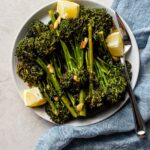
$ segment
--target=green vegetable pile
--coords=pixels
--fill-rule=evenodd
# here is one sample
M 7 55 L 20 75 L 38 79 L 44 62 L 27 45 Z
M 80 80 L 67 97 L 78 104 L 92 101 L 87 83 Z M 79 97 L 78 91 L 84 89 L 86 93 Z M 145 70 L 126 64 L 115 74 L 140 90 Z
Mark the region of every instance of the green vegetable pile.
M 105 41 L 106 38 L 113 28 L 113 22 L 112 18 L 104 8 L 92 8 L 92 9 L 81 7 L 79 17 L 75 19 L 62 19 L 60 23 L 56 29 L 54 29 L 54 23 L 58 16 L 58 14 L 50 10 L 49 14 L 52 19 L 46 25 L 38 20 L 33 21 L 27 32 L 25 37 L 19 42 L 16 48 L 16 55 L 18 59 L 17 70 L 19 77 L 31 87 L 34 86 L 39 88 L 43 96 L 48 101 L 45 105 L 45 110 L 54 122 L 61 124 L 76 118 L 85 118 L 97 114 L 122 100 L 125 93 L 127 84 L 122 72 L 122 66 L 119 61 L 114 61 L 108 51 Z M 130 63 L 128 63 L 129 72 L 131 68 Z

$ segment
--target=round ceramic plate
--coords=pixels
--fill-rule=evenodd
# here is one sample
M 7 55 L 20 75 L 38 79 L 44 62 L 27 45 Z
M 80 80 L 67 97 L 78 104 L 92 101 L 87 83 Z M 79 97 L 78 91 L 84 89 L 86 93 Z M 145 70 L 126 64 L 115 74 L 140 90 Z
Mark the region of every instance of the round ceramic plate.
M 24 89 L 28 88 L 26 84 L 20 79 L 16 73 L 17 57 L 16 59 L 15 52 L 16 46 L 20 39 L 21 39 L 24 37 L 28 27 L 30 24 L 34 19 L 39 19 L 43 22 L 46 23 L 49 21 L 48 10 L 51 9 L 55 9 L 56 7 L 56 2 L 53 1 L 48 5 L 40 9 L 36 12 L 26 21 L 24 25 L 21 29 L 16 39 L 12 53 L 12 70 L 13 76 L 17 89 L 19 93 L 22 98 L 22 93 Z M 128 26 L 125 21 L 123 21 L 131 39 L 132 43 L 132 49 L 126 56 L 132 65 L 132 72 L 133 74 L 131 83 L 132 87 L 133 88 L 134 88 L 138 78 L 139 70 L 139 64 L 140 62 L 139 57 L 139 53 L 136 41 L 132 32 Z M 103 120 L 109 117 L 119 110 L 125 103 L 126 102 L 128 98 L 127 93 L 124 100 L 123 100 L 115 106 L 106 111 L 103 112 L 94 117 L 86 119 L 78 120 L 71 121 L 66 124 L 70 124 L 74 126 L 83 126 L 92 124 Z M 114 22 L 116 25 L 117 26 L 115 15 L 113 10 L 105 6 L 104 6 L 98 2 L 94 2 L 94 0 L 79 0 L 81 1 L 76 0 L 76 2 L 87 7 L 102 7 L 106 8 L 108 12 L 113 18 Z M 44 108 L 32 108 L 35 113 L 44 119 L 49 120 L 47 121 L 53 122 L 45 112 Z

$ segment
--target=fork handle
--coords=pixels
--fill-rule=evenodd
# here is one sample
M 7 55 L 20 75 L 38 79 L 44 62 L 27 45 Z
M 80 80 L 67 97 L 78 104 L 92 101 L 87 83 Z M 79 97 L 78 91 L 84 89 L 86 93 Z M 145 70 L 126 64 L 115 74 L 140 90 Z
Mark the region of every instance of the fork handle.
M 135 124 L 135 128 L 136 134 L 142 138 L 143 137 L 145 137 L 146 133 L 146 129 L 145 124 L 143 120 L 140 112 L 137 105 L 136 99 L 133 92 L 130 82 L 130 80 L 127 69 L 125 61 L 125 58 L 123 57 L 121 57 L 120 60 L 124 67 L 124 72 L 125 78 L 127 82 L 127 88 L 131 103 L 133 114 Z

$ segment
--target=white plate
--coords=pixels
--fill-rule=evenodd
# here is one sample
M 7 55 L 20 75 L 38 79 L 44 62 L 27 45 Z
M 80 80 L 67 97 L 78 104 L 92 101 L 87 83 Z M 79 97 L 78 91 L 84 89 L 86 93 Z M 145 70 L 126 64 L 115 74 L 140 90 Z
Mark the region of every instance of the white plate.
M 24 25 L 21 29 L 16 39 L 12 53 L 12 71 L 15 84 L 16 84 L 17 90 L 21 97 L 22 97 L 22 93 L 25 88 L 28 88 L 26 84 L 20 79 L 16 73 L 17 58 L 16 58 L 15 54 L 15 50 L 16 46 L 20 39 L 21 39 L 24 37 L 28 27 L 33 20 L 35 19 L 39 19 L 45 23 L 47 23 L 50 18 L 49 18 L 48 14 L 48 10 L 56 7 L 56 3 L 54 1 L 40 9 L 36 12 L 26 21 Z M 139 66 L 140 61 L 139 57 L 139 53 L 136 41 L 132 32 L 124 20 L 124 23 L 131 39 L 132 43 L 132 50 L 128 53 L 127 58 L 130 62 L 132 65 L 132 72 L 133 74 L 131 83 L 132 87 L 133 88 L 134 88 L 138 78 L 139 70 Z M 126 95 L 125 99 L 121 102 L 115 106 L 108 110 L 94 117 L 86 119 L 80 120 L 75 120 L 68 123 L 74 126 L 83 126 L 92 124 L 103 120 L 109 117 L 119 110 L 125 103 L 129 97 Z M 79 0 L 81 1 L 76 0 L 78 3 L 88 7 L 105 7 L 110 15 L 112 16 L 116 25 L 116 19 L 114 13 L 115 12 L 111 9 L 99 3 L 101 2 L 94 2 L 94 0 Z M 38 115 L 44 119 L 49 120 L 47 121 L 53 122 L 45 112 L 44 108 L 33 108 L 33 111 Z

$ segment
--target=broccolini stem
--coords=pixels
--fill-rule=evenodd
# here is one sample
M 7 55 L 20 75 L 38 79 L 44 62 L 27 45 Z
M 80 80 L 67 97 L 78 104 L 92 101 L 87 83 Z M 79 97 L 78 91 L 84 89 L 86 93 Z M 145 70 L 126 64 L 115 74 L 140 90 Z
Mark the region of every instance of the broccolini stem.
M 48 102 L 50 105 L 52 109 L 52 111 L 57 117 L 59 113 L 53 102 L 51 100 L 46 92 L 43 93 L 45 94 L 43 94 L 45 98 Z
M 88 52 L 86 50 L 85 54 L 85 58 L 87 70 L 89 70 L 89 66 L 88 57 Z
M 47 66 L 44 61 L 40 58 L 37 58 L 36 61 L 41 67 L 44 71 L 48 73 Z
M 92 92 L 93 88 L 93 80 L 92 82 L 93 76 L 93 49 L 92 34 L 92 26 L 90 22 L 88 25 L 88 38 L 89 42 L 88 57 L 88 64 L 89 78 L 89 92 Z
M 61 99 L 71 114 L 74 118 L 78 118 L 76 117 L 78 116 L 73 107 L 70 106 L 70 103 L 67 97 L 63 95 L 61 98 Z
M 101 30 L 98 34 L 99 38 L 99 41 L 105 52 L 106 50 L 108 54 L 111 59 L 112 59 L 112 57 L 107 47 L 107 45 L 105 41 L 104 34 L 103 30 L 102 32 Z
M 51 10 L 47 13 L 49 13 L 49 15 L 51 18 L 53 25 L 55 23 L 56 19 L 54 15 L 54 11 L 52 10 Z M 56 31 L 57 36 L 61 35 L 60 34 L 57 28 Z
M 76 118 L 77 117 L 77 113 L 75 111 L 70 105 L 70 103 L 67 97 L 63 95 L 61 98 L 61 99 L 69 111 L 72 115 L 72 116 Z M 62 93 L 60 85 L 57 79 L 56 78 L 56 77 L 53 73 L 50 77 L 51 81 L 53 84 L 55 88 L 59 95 L 60 97 L 62 94 Z
M 57 92 L 60 97 L 62 93 L 60 85 L 56 77 L 55 70 L 52 64 L 49 64 L 47 67 L 48 73 L 49 71 L 48 76 L 50 79 Z
M 93 48 L 92 35 L 92 26 L 89 22 L 88 26 L 88 30 L 89 44 L 88 56 L 89 62 L 89 71 L 92 76 L 93 72 Z
M 50 79 L 53 84 L 55 88 L 58 93 L 58 94 L 60 97 L 62 93 L 61 90 L 59 83 L 56 77 L 54 68 L 52 64 L 48 66 L 47 66 L 41 58 L 37 58 L 36 62 L 40 65 L 47 74 L 48 78 L 50 78 Z M 52 71 L 49 71 L 50 70 Z
M 103 60 L 100 61 L 99 59 L 94 61 L 96 62 L 94 63 L 95 67 L 95 71 L 97 75 L 97 77 L 98 77 L 100 81 L 100 85 L 103 86 L 107 86 L 108 84 L 107 77 L 106 79 L 106 74 L 110 73 L 109 72 L 104 63 L 103 64 Z
M 67 46 L 62 40 L 60 40 L 61 44 L 62 47 L 65 55 L 65 59 L 67 64 L 68 70 L 71 71 L 75 68 L 76 68 L 76 66 L 74 62 L 73 63 L 73 59 L 70 54 Z M 49 11 L 50 18 L 51 17 L 53 25 L 55 23 L 56 19 L 54 15 L 54 11 L 52 10 Z M 60 36 L 59 30 L 57 28 L 56 31 L 57 36 Z
M 105 32 L 101 31 L 98 33 L 99 39 L 99 41 L 102 45 L 104 49 L 104 50 L 108 50 L 107 46 L 105 42 L 104 33 Z
M 48 95 L 46 91 L 44 81 L 43 83 L 39 81 L 38 82 L 39 86 L 38 86 L 44 98 L 46 99 L 49 104 L 51 108 L 53 113 L 54 113 L 54 115 L 58 116 L 59 112 L 55 106 L 55 105 Z
M 63 48 L 63 50 L 66 62 L 68 70 L 68 71 L 72 71 L 75 67 L 76 69 L 76 67 L 69 52 L 67 45 L 61 40 L 60 40 L 62 48 Z
M 84 67 L 83 66 L 84 60 L 84 49 L 80 48 L 80 44 L 78 43 L 76 39 L 74 39 L 74 45 L 73 42 L 70 42 L 71 47 L 74 53 L 74 57 L 77 63 L 77 67 L 80 68 Z
M 49 12 L 48 12 L 50 17 L 51 17 L 52 22 L 53 24 L 56 20 L 54 15 L 54 11 L 53 10 L 49 10 Z
M 85 101 L 86 93 L 85 95 L 85 90 L 81 89 L 79 95 L 79 103 L 81 104 L 82 103 L 83 104 L 83 108 L 79 113 L 80 116 L 86 116 L 86 112 Z
M 52 74 L 48 75 L 48 76 L 53 84 L 53 85 L 55 88 L 59 96 L 63 95 L 62 94 L 61 88 L 59 83 L 57 79 L 56 78 L 55 74 Z
M 55 71 L 56 73 L 57 78 L 58 77 L 62 76 L 61 68 L 61 64 L 60 59 L 55 56 L 54 55 L 53 59 L 54 64 L 53 62 L 54 65 Z
M 56 90 L 59 96 L 60 96 L 62 95 L 62 91 L 59 83 L 56 77 L 55 71 L 53 65 L 51 64 L 47 67 L 45 63 L 39 58 L 40 59 L 37 59 L 38 64 L 45 70 L 48 76 L 48 77 L 52 83 Z M 65 105 L 72 115 L 72 116 L 76 118 L 77 117 L 77 113 L 75 111 L 70 105 L 69 103 L 70 103 L 67 97 L 63 96 L 61 98 L 61 99 Z M 53 105 L 50 107 L 54 107 L 54 106 L 48 98 L 48 95 L 46 95 L 46 99 L 47 98 L 51 104 L 49 105 Z
M 74 97 L 68 92 L 67 91 L 67 95 L 71 102 L 74 108 L 75 110 L 76 108 L 76 106 Z
M 89 22 L 88 27 L 88 32 L 89 46 L 88 54 L 89 64 L 89 71 L 92 76 L 93 72 L 93 48 L 92 35 L 92 26 Z
M 60 40 L 61 44 L 62 47 L 65 55 L 65 59 L 67 64 L 68 70 L 72 71 L 75 67 L 76 69 L 75 63 L 74 65 L 73 59 L 70 54 L 67 46 L 62 40 Z M 53 25 L 55 23 L 56 19 L 54 15 L 54 11 L 52 10 L 49 11 L 50 18 L 51 17 Z M 58 29 L 56 29 L 56 33 L 58 37 L 60 34 Z

